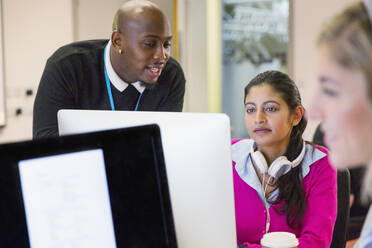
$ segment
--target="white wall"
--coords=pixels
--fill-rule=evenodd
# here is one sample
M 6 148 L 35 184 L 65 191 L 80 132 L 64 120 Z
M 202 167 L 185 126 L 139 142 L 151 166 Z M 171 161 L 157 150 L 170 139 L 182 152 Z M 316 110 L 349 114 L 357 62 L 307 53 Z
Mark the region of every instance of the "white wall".
M 46 60 L 57 47 L 72 41 L 72 11 L 71 0 L 34 0 L 30 1 L 20 0 L 2 0 L 3 9 L 2 10 L 3 32 L 5 85 L 6 113 L 6 126 L 0 129 L 0 142 L 16 141 L 17 140 L 30 139 L 32 135 L 32 110 L 34 98 L 36 91 Z M 29 96 L 25 93 L 27 89 L 33 89 L 33 95 Z M 22 114 L 16 115 L 16 109 L 21 109 Z
M 125 1 L 123 0 L 72 0 L 73 4 L 74 20 L 74 36 L 75 40 L 98 39 L 108 39 L 111 35 L 113 18 L 117 10 Z M 168 17 L 172 25 L 173 21 L 173 0 L 151 0 L 155 3 L 163 10 Z
M 184 39 L 179 42 L 183 42 L 185 49 L 181 54 L 185 56 L 183 61 L 186 77 L 186 103 L 184 107 L 184 111 L 193 112 L 207 112 L 207 106 L 208 102 L 207 95 L 207 64 L 206 33 L 206 6 L 207 8 L 206 1 L 194 0 L 187 0 L 184 8 L 186 23 L 184 33 L 180 36 Z
M 293 7 L 292 40 L 292 68 L 293 75 L 291 75 L 299 87 L 305 109 L 309 106 L 309 104 L 312 99 L 316 86 L 316 80 L 315 76 L 316 70 L 316 40 L 323 24 L 332 17 L 335 13 L 339 11 L 356 0 L 313 0 L 309 1 L 297 0 L 293 0 Z M 318 123 L 317 121 L 310 121 L 304 135 L 305 138 L 311 140 L 315 129 Z

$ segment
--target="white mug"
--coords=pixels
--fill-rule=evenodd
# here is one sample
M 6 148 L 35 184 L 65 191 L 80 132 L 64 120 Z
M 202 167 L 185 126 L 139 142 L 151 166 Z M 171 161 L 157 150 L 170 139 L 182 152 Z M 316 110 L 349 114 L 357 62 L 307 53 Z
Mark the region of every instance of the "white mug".
M 269 232 L 271 233 L 267 233 L 262 237 L 261 242 L 261 244 L 263 248 L 295 248 L 297 247 L 299 243 L 297 238 L 296 237 L 293 233 L 285 232 Z

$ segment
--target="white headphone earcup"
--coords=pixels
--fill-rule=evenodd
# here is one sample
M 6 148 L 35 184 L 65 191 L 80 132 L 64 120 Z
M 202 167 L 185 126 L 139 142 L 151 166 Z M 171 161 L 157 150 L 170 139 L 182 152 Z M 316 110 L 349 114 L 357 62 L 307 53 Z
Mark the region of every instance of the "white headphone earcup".
M 303 143 L 302 149 L 298 157 L 293 160 L 292 163 L 292 168 L 293 168 L 299 165 L 303 160 L 306 153 L 306 144 L 304 140 Z
M 283 175 L 287 173 L 291 170 L 291 164 L 292 164 L 285 156 L 281 156 L 279 157 L 273 161 L 268 170 L 268 174 L 273 177 L 276 178 L 278 178 Z
M 250 153 L 253 161 L 255 163 L 256 167 L 260 174 L 263 174 L 267 172 L 268 168 L 266 160 L 261 152 L 257 151 Z

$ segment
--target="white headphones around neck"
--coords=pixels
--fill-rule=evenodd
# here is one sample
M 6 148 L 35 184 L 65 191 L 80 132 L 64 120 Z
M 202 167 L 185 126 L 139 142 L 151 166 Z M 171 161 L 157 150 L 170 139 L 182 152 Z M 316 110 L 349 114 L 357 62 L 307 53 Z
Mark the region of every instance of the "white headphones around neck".
M 277 158 L 272 162 L 270 166 L 268 166 L 266 160 L 263 155 L 260 151 L 254 151 L 257 146 L 255 142 L 252 146 L 250 154 L 251 158 L 256 166 L 257 170 L 262 174 L 267 173 L 272 177 L 277 179 L 278 178 L 283 175 L 287 173 L 293 168 L 299 165 L 302 161 L 305 155 L 306 147 L 305 141 L 304 140 L 301 152 L 297 158 L 292 161 L 292 162 L 288 160 L 286 156 L 281 156 Z

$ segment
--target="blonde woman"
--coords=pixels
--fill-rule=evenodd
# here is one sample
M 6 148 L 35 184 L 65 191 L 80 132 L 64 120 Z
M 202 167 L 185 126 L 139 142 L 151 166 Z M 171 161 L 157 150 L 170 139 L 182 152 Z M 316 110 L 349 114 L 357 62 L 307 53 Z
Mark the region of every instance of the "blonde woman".
M 320 35 L 318 42 L 319 53 L 318 72 L 318 91 L 309 110 L 311 117 L 321 120 L 325 143 L 331 150 L 330 157 L 332 164 L 339 168 L 351 167 L 361 164 L 367 164 L 367 171 L 364 182 L 364 198 L 371 200 L 372 196 L 372 23 L 372 0 L 355 3 L 333 18 Z M 372 247 L 372 213 L 370 209 L 359 240 L 355 247 Z

